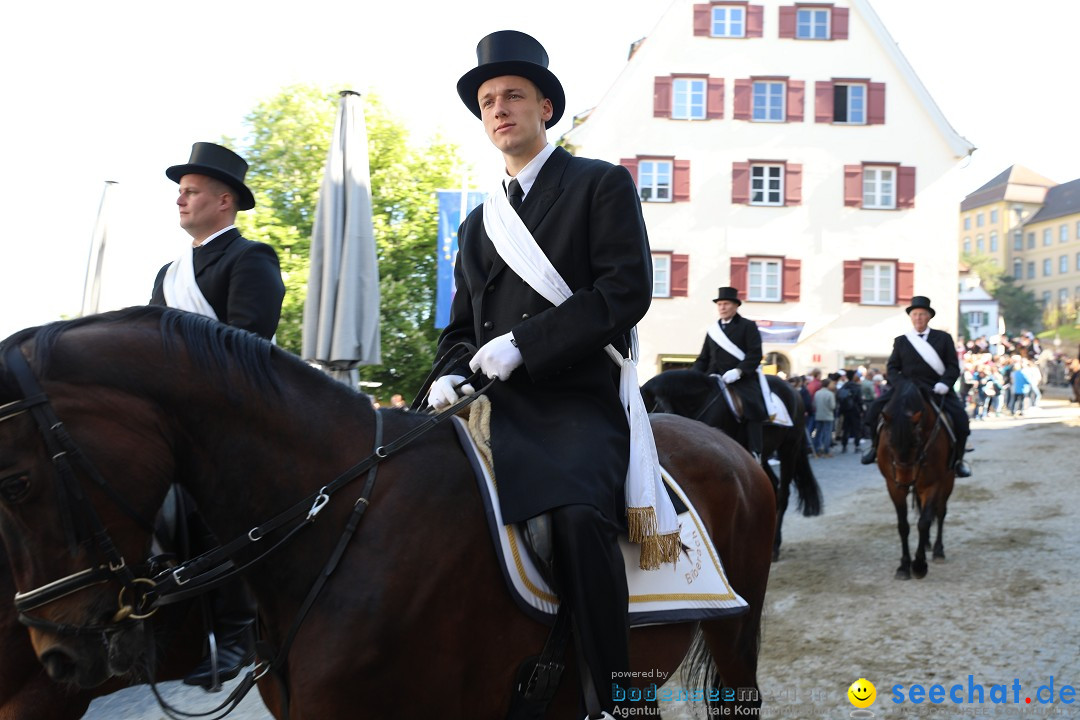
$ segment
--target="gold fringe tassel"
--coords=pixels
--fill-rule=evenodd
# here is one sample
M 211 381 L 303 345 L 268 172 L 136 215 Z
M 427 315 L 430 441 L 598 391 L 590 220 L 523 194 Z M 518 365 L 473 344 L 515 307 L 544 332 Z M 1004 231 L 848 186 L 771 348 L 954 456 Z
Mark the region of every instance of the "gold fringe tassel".
M 654 508 L 650 507 L 627 508 L 628 535 L 629 541 L 640 544 L 639 567 L 643 570 L 656 570 L 663 564 L 676 562 L 681 552 L 681 539 L 678 532 L 663 534 L 658 533 L 657 521 Z

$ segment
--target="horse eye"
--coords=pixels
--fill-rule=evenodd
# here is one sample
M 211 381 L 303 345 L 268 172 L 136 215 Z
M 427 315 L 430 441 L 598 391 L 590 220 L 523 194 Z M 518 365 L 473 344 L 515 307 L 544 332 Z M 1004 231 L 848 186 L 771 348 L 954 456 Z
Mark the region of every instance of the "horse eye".
M 26 474 L 16 475 L 0 480 L 0 494 L 7 502 L 16 503 L 24 499 L 28 494 L 31 487 L 30 477 Z

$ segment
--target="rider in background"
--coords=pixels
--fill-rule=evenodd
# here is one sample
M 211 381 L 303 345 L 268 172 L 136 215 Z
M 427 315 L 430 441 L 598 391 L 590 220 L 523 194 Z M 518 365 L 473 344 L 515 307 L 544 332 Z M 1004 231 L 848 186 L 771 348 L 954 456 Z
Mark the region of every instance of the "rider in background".
M 756 371 L 762 360 L 762 343 L 760 333 L 755 322 L 743 318 L 737 311 L 741 304 L 735 287 L 720 287 L 714 302 L 719 313 L 718 328 L 710 328 L 701 351 L 691 368 L 703 373 L 720 375 L 729 389 L 740 397 L 743 403 L 743 421 L 746 427 L 747 439 L 746 448 L 760 461 L 763 447 L 763 424 L 768 417 L 761 384 Z
M 906 310 L 914 329 L 895 338 L 893 349 L 887 364 L 888 390 L 867 409 L 865 424 L 871 433 L 872 445 L 862 457 L 862 464 L 873 464 L 876 460 L 878 436 L 877 425 L 879 415 L 897 383 L 906 381 L 915 383 L 920 389 L 941 397 L 941 409 L 947 413 L 952 423 L 956 443 L 954 467 L 957 477 L 969 477 L 972 471 L 963 460 L 967 439 L 970 433 L 968 417 L 963 404 L 953 388 L 961 373 L 952 337 L 947 332 L 929 329 L 928 323 L 936 314 L 926 296 L 915 296 Z

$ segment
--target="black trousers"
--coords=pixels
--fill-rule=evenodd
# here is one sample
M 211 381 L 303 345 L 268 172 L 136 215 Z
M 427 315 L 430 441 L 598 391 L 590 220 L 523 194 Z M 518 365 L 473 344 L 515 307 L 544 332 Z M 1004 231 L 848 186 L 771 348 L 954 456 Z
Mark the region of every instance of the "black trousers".
M 602 710 L 613 712 L 612 687 L 613 678 L 624 678 L 629 670 L 628 590 L 622 554 L 618 544 L 619 527 L 591 505 L 567 505 L 552 509 L 553 569 L 561 602 L 569 602 L 575 642 L 588 665 Z

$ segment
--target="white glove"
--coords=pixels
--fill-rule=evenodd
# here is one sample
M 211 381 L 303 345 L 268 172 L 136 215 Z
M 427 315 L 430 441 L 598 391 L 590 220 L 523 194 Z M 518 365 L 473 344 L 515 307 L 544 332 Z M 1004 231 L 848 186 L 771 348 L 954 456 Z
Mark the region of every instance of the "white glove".
M 933 392 L 939 395 L 945 395 L 949 390 L 948 386 L 941 382 L 937 382 L 933 388 Z
M 738 381 L 742 377 L 742 372 L 739 368 L 734 368 L 722 374 L 722 378 L 725 384 L 731 384 Z
M 470 367 L 474 372 L 479 370 L 489 378 L 504 381 L 508 379 L 513 371 L 523 363 L 523 358 L 518 348 L 514 343 L 513 333 L 507 333 L 489 341 L 477 351 L 470 363 Z
M 447 375 L 439 378 L 432 383 L 427 400 L 428 404 L 436 410 L 440 410 L 454 403 L 460 397 L 454 387 L 466 379 L 459 375 Z M 472 385 L 467 384 L 461 387 L 460 391 L 462 395 L 472 395 L 475 391 Z

